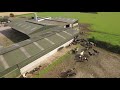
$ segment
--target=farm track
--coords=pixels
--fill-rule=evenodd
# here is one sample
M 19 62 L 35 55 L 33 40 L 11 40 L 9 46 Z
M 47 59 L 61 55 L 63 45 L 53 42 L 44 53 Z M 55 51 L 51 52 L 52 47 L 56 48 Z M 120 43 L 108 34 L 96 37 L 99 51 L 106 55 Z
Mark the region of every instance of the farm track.
M 10 13 L 14 13 L 12 14 L 17 15 L 27 14 L 34 13 L 32 12 L 2 12 L 1 14 L 0 12 L 0 16 L 9 16 Z

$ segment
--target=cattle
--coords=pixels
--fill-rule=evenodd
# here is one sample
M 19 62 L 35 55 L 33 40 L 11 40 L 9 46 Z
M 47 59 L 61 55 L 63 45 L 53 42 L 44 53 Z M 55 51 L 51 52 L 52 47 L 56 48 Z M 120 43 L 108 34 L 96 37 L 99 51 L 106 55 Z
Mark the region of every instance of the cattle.
M 85 54 L 82 53 L 80 54 L 75 55 L 75 58 L 76 62 L 82 62 L 86 60 L 87 62 L 89 57 L 89 56 Z
M 76 49 L 72 49 L 72 53 L 74 54 L 78 52 L 79 48 L 74 48 Z
M 27 78 L 27 76 L 28 72 L 24 73 L 23 76 L 22 74 L 23 78 Z
M 65 71 L 60 73 L 60 77 L 63 78 L 64 78 L 76 75 L 76 71 L 75 68 L 71 68 L 73 69 L 69 69 Z
M 88 53 L 91 57 L 93 54 L 89 51 L 88 52 Z
M 93 50 L 96 54 L 100 54 L 99 53 L 97 50 L 93 49 Z

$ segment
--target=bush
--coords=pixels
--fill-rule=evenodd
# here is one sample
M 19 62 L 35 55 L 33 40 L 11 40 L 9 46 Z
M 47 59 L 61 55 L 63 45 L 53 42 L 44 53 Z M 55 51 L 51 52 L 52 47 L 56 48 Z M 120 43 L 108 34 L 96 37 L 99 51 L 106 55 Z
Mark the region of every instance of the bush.
M 10 17 L 14 17 L 15 15 L 12 13 L 10 13 Z

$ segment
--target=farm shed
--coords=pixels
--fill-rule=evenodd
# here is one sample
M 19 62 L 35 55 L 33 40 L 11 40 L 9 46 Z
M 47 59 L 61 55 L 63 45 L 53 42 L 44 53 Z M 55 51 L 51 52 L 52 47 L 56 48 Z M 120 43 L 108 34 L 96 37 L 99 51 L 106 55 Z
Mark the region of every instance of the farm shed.
M 36 67 L 40 65 L 40 63 L 44 61 L 45 60 L 57 51 L 59 48 L 64 47 L 68 45 L 72 42 L 74 37 L 78 34 L 78 31 L 76 30 L 60 27 L 62 26 L 48 26 L 35 23 L 27 22 L 26 21 L 27 20 L 15 20 L 7 24 L 12 28 L 29 36 L 30 38 L 26 40 L 22 41 L 18 43 L 16 43 L 10 46 L 5 48 L 1 48 L 0 53 L 0 77 L 7 78 L 12 77 L 16 77 L 29 71 L 30 71 Z
M 67 23 L 69 23 L 64 27 L 69 27 L 74 28 L 72 27 L 78 26 L 78 19 L 67 18 L 59 17 L 55 17 L 50 19 L 56 21 Z
M 63 26 L 65 28 L 69 28 L 67 27 L 72 28 L 74 28 L 72 27 L 78 26 L 78 19 L 67 18 L 59 17 L 52 17 L 50 18 L 41 18 L 40 22 L 39 20 L 38 22 L 33 19 L 31 20 L 26 20 L 29 22 L 35 23 L 43 25 L 54 25 Z

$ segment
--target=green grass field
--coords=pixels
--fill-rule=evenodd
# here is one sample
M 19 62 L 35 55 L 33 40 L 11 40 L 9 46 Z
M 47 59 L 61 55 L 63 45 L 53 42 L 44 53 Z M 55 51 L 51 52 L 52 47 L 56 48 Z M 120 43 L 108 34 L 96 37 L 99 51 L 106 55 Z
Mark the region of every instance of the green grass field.
M 91 33 L 90 37 L 93 37 L 94 35 L 95 39 L 99 39 L 97 40 L 108 42 L 115 45 L 120 45 L 120 36 L 117 35 L 120 35 L 120 12 L 98 12 L 98 14 L 85 13 L 75 12 L 37 12 L 38 16 L 44 17 L 48 16 L 55 17 L 62 17 L 75 18 L 79 19 L 79 22 L 84 23 L 92 24 L 91 29 L 93 30 L 107 33 L 108 34 L 94 33 L 96 32 Z M 28 14 L 30 15 L 22 15 L 25 16 L 33 16 L 33 14 Z M 113 34 L 115 35 L 112 35 Z M 115 36 L 116 35 L 118 36 Z
M 111 35 L 101 34 L 93 32 L 94 33 L 89 33 L 92 34 L 88 37 L 92 38 L 94 36 L 96 40 L 100 41 L 104 41 L 112 44 L 113 45 L 119 45 L 120 47 L 120 36 L 115 36 Z

